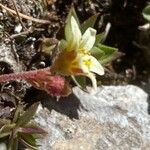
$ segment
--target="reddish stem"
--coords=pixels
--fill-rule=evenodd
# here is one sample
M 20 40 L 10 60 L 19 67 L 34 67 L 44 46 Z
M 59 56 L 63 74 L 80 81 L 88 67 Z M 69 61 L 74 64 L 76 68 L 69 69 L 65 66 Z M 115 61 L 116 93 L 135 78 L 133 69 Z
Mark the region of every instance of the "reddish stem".
M 15 73 L 0 75 L 0 82 L 8 81 L 21 80 L 25 80 L 34 86 L 35 88 L 46 91 L 49 94 L 53 96 L 67 96 L 71 92 L 69 84 L 67 83 L 63 77 L 56 75 L 52 75 L 50 69 L 50 67 L 47 67 L 47 68 L 35 70 L 33 71 L 27 71 L 23 72 Z
M 45 71 L 49 71 L 49 74 L 51 74 L 50 71 L 50 67 L 47 67 L 47 68 L 30 71 L 27 71 L 15 73 L 6 74 L 0 75 L 0 82 L 10 81 L 19 80 L 25 80 L 35 78 L 35 75 L 36 77 L 38 73 L 39 74 L 44 71 L 45 73 Z

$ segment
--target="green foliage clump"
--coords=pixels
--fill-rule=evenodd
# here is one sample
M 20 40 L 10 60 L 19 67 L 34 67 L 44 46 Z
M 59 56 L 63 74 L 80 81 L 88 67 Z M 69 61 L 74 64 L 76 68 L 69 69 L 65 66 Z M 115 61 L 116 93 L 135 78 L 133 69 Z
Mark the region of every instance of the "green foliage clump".
M 20 143 L 26 147 L 31 148 L 36 150 L 38 146 L 36 143 L 36 139 L 40 136 L 38 135 L 45 135 L 46 133 L 46 132 L 30 120 L 32 119 L 32 118 L 35 114 L 38 107 L 39 103 L 35 103 L 25 111 L 23 109 L 25 108 L 21 105 L 19 105 L 16 109 L 14 116 L 12 120 L 8 119 L 0 119 L 0 146 L 7 147 L 8 150 L 18 150 L 18 144 Z

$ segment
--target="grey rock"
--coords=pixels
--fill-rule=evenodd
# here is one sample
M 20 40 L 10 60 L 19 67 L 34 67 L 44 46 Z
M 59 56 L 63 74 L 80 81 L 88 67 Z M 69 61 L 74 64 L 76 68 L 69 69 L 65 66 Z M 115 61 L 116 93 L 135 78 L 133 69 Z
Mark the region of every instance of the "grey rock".
M 11 44 L 5 43 L 0 43 L 0 63 L 3 63 L 9 66 L 14 72 L 18 72 L 22 71 L 22 65 L 21 67 L 20 63 L 17 62 L 18 57 L 19 57 L 15 51 L 11 46 Z
M 7 150 L 6 144 L 4 143 L 0 143 L 0 150 Z
M 57 102 L 51 99 L 43 104 L 44 108 L 40 105 L 35 117 L 35 121 L 43 128 L 48 131 L 48 135 L 42 139 L 38 141 L 41 146 L 40 150 L 85 150 L 115 150 L 148 150 L 150 146 L 150 117 L 148 113 L 148 104 L 147 100 L 148 96 L 143 90 L 135 86 L 129 85 L 125 86 L 106 86 L 98 88 L 97 92 L 91 94 L 84 92 L 77 87 L 76 86 L 73 90 L 74 95 L 69 96 L 68 98 L 64 98 Z

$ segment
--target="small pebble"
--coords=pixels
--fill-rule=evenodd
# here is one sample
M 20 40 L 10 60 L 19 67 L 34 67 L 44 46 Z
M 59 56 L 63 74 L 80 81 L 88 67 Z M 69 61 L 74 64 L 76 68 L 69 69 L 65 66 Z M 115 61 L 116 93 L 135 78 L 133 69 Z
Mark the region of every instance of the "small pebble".
M 14 32 L 16 33 L 20 33 L 22 29 L 22 25 L 20 24 L 19 24 L 15 26 Z

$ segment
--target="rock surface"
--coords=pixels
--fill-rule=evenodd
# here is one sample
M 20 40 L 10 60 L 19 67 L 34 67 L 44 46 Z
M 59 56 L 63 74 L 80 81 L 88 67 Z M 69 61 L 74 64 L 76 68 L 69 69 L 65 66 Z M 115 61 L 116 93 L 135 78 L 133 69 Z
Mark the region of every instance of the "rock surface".
M 142 90 L 135 86 L 130 85 L 126 86 L 109 86 L 99 87 L 97 92 L 93 94 L 89 94 L 82 91 L 77 87 L 73 89 L 73 94 L 67 98 L 61 99 L 58 103 L 54 100 L 48 98 L 48 101 L 44 102 L 43 103 L 44 108 L 40 105 L 34 120 L 43 128 L 48 131 L 48 135 L 44 138 L 38 141 L 41 145 L 41 150 L 102 150 L 121 150 L 119 149 L 126 150 L 135 149 L 142 150 L 146 150 L 150 149 L 150 117 L 148 113 L 148 106 L 147 99 L 148 95 Z
M 22 66 L 16 61 L 18 58 L 18 57 L 17 53 L 13 50 L 11 49 L 11 45 L 7 43 L 8 44 L 4 43 L 0 43 L 0 66 L 1 64 L 5 64 L 4 66 L 10 67 L 12 70 L 12 71 L 16 72 L 20 72 L 22 70 Z

